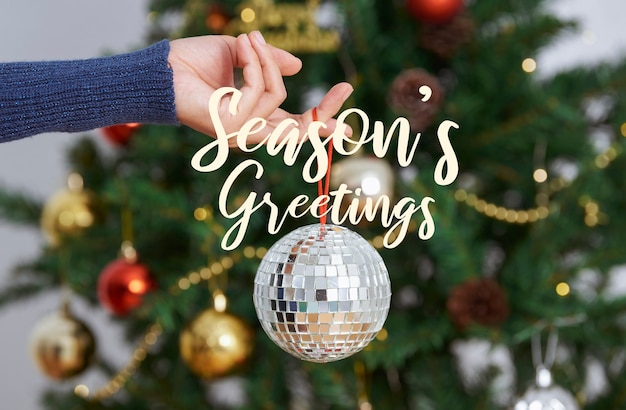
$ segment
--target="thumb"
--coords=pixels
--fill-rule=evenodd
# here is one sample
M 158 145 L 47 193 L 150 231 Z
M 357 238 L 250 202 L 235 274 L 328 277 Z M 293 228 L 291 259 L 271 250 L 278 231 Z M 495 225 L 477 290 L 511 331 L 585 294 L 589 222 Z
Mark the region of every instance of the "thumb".
M 320 129 L 320 135 L 325 136 L 329 136 L 335 129 L 337 124 L 336 120 L 332 118 L 336 115 L 353 91 L 353 87 L 348 82 L 341 82 L 332 87 L 322 99 L 317 107 L 308 111 L 304 114 L 305 118 L 309 118 L 311 121 L 315 120 L 323 122 L 326 124 L 326 128 Z M 352 129 L 346 124 L 344 124 L 346 136 L 352 136 Z M 313 110 L 318 118 L 314 118 Z
M 343 82 L 337 84 L 330 89 L 322 99 L 317 107 L 317 120 L 319 121 L 326 122 L 336 115 L 353 91 L 353 87 L 347 82 Z

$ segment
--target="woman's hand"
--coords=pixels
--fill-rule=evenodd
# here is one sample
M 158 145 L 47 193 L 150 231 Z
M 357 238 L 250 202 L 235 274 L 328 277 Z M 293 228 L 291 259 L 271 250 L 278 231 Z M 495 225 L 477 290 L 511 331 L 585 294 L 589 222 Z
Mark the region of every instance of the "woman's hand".
M 228 110 L 229 98 L 223 98 L 219 106 L 220 119 L 227 133 L 238 131 L 245 122 L 252 118 L 259 117 L 266 119 L 267 124 L 263 131 L 263 135 L 251 136 L 248 142 L 252 144 L 260 141 L 283 120 L 289 118 L 296 120 L 303 134 L 312 120 L 312 109 L 300 114 L 293 114 L 279 108 L 287 96 L 282 76 L 291 76 L 300 71 L 302 64 L 298 58 L 283 50 L 267 44 L 259 31 L 254 32 L 236 37 L 226 36 L 205 36 L 180 39 L 171 41 L 170 46 L 169 62 L 173 71 L 176 112 L 180 122 L 204 134 L 215 136 L 215 130 L 209 114 L 209 98 L 216 89 L 223 87 L 235 87 L 234 78 L 234 68 L 243 68 L 243 84 L 240 90 L 243 94 L 237 115 L 231 115 Z M 340 109 L 353 90 L 349 83 L 339 83 L 330 89 L 317 107 L 317 120 L 326 123 L 327 128 L 319 130 L 322 136 L 328 136 L 335 129 L 335 122 L 332 118 Z

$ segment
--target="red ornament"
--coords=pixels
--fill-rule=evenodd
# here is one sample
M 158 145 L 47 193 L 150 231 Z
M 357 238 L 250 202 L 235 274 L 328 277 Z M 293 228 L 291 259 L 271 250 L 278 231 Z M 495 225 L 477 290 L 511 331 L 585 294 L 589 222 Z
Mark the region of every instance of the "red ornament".
M 126 124 L 121 124 L 109 126 L 101 129 L 105 137 L 105 138 L 115 145 L 124 146 L 128 144 L 128 142 L 137 129 L 141 124 L 137 123 L 128 123 Z
M 103 306 L 113 313 L 119 315 L 126 315 L 133 309 L 141 305 L 144 295 L 151 290 L 155 288 L 155 283 L 151 275 L 147 266 L 122 257 L 111 262 L 104 268 L 99 277 L 97 288 L 98 299 Z
M 413 17 L 421 21 L 431 23 L 442 24 L 448 22 L 464 8 L 464 0 L 406 0 L 406 7 Z
M 231 19 L 228 13 L 224 7 L 220 4 L 212 3 L 207 9 L 207 14 L 205 20 L 206 25 L 213 33 L 222 34 L 226 26 Z

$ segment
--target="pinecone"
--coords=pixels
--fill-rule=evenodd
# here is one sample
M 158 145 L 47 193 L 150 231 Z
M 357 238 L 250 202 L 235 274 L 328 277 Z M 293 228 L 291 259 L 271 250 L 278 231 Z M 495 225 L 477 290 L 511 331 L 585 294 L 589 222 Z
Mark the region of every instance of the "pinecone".
M 475 27 L 473 19 L 465 13 L 460 13 L 454 17 L 451 21 L 443 24 L 431 24 L 427 23 L 422 25 L 419 36 L 419 41 L 423 48 L 432 52 L 440 57 L 448 59 L 464 44 L 468 42 L 474 33 Z
M 498 283 L 492 279 L 486 278 L 471 279 L 453 288 L 448 297 L 447 302 L 447 309 L 453 323 L 462 330 L 471 324 L 476 324 L 486 326 L 492 326 L 500 324 L 506 320 L 509 314 L 509 304 L 505 293 Z
M 422 69 L 415 68 L 406 70 L 399 74 L 394 80 L 391 85 L 388 96 L 389 103 L 392 108 L 399 113 L 406 116 L 410 123 L 413 131 L 422 131 L 432 123 L 437 115 L 444 99 L 444 90 L 438 79 L 434 76 Z M 423 95 L 419 92 L 420 87 L 426 85 L 433 91 L 430 97 L 426 102 L 422 101 Z

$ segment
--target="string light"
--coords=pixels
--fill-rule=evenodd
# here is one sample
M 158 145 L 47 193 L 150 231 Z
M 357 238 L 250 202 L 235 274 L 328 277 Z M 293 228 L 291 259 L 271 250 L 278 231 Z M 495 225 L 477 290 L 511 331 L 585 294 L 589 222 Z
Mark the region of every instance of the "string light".
M 254 21 L 256 17 L 256 13 L 255 12 L 252 8 L 247 7 L 242 10 L 240 14 L 241 20 L 245 23 L 250 23 Z
M 215 262 L 211 264 L 210 268 L 211 272 L 215 275 L 218 275 L 224 272 L 224 266 L 220 263 L 222 262 Z
M 256 252 L 254 247 L 250 246 L 246 246 L 243 251 L 243 255 L 248 259 L 253 258 Z
M 539 168 L 533 172 L 533 179 L 538 183 L 542 183 L 546 181 L 548 177 L 547 171 L 545 169 Z
M 596 226 L 600 221 L 600 207 L 596 202 L 585 196 L 579 200 L 580 206 L 584 208 L 585 214 L 584 221 L 586 226 L 592 227 Z
M 570 291 L 570 287 L 567 283 L 563 282 L 561 282 L 557 284 L 555 289 L 557 294 L 562 297 L 569 295 Z
M 267 249 L 263 247 L 258 247 L 255 252 L 255 256 L 259 259 L 262 259 L 265 255 L 267 253 Z
M 180 278 L 178 281 L 178 288 L 181 290 L 185 290 L 189 289 L 190 285 L 190 283 L 189 279 L 185 277 L 186 278 Z
M 87 397 L 89 394 L 89 389 L 86 385 L 82 384 L 80 384 L 75 387 L 74 392 L 77 396 L 82 397 Z
M 203 221 L 207 219 L 208 215 L 208 210 L 205 208 L 196 208 L 194 211 L 194 218 L 199 221 Z
M 213 295 L 214 305 L 215 310 L 219 312 L 225 312 L 227 305 L 227 299 L 223 292 L 220 290 L 216 290 Z
M 380 341 L 385 341 L 388 337 L 388 331 L 384 328 L 382 328 L 376 336 L 376 339 Z
M 522 61 L 522 69 L 527 73 L 531 73 L 535 71 L 537 67 L 536 61 L 531 58 L 527 58 Z
M 212 274 L 211 270 L 208 268 L 202 268 L 199 273 L 202 280 L 208 280 L 211 278 Z M 192 273 L 193 275 L 193 272 Z
M 190 273 L 188 277 L 189 282 L 194 285 L 198 284 L 202 278 L 200 273 L 195 271 L 191 273 Z

